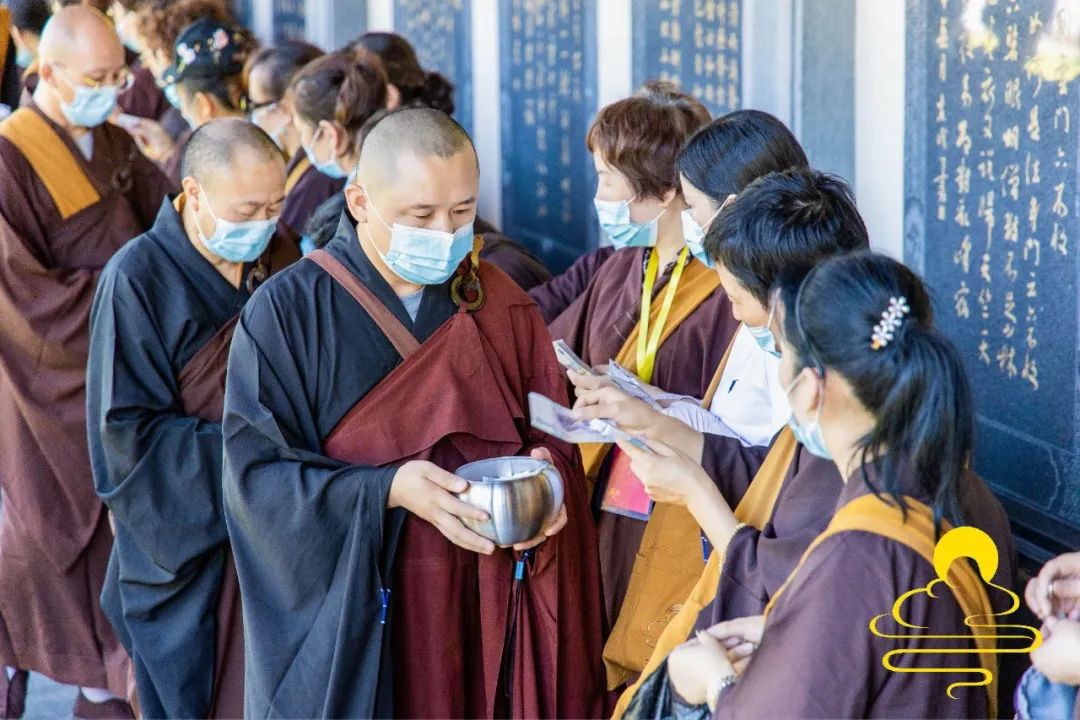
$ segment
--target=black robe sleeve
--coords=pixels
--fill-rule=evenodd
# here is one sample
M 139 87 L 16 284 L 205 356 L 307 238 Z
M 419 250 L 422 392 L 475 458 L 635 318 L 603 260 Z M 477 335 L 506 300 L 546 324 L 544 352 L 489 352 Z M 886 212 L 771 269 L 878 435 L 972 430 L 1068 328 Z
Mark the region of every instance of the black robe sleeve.
M 159 335 L 145 297 L 124 277 L 107 271 L 99 285 L 91 315 L 92 330 L 87 379 L 89 437 L 96 489 L 119 525 L 124 525 L 155 564 L 175 574 L 185 563 L 228 539 L 221 508 L 221 425 L 183 414 L 168 346 Z
M 149 304 L 167 303 L 182 313 L 184 297 L 162 286 L 165 297 L 149 298 L 113 265 L 102 274 L 91 313 L 91 336 L 87 375 L 88 439 L 96 492 L 112 513 L 116 536 L 101 602 L 103 609 L 133 659 L 143 712 L 148 717 L 204 717 L 211 705 L 212 687 L 215 639 L 214 613 L 227 545 L 227 533 L 221 509 L 221 425 L 183 414 L 171 354 L 180 339 L 163 335 Z
M 321 342 L 317 311 L 293 308 L 294 299 L 268 293 L 290 270 L 264 284 L 248 303 L 236 330 L 230 353 L 224 419 L 224 489 L 225 509 L 244 601 L 247 671 L 245 710 L 249 716 L 373 716 L 378 710 L 387 673 L 379 673 L 383 626 L 379 622 L 384 544 L 391 547 L 402 512 L 387 513 L 386 504 L 395 469 L 349 466 L 323 455 L 316 411 L 319 381 L 333 382 L 334 370 L 320 367 Z M 382 375 L 375 367 L 365 371 Z

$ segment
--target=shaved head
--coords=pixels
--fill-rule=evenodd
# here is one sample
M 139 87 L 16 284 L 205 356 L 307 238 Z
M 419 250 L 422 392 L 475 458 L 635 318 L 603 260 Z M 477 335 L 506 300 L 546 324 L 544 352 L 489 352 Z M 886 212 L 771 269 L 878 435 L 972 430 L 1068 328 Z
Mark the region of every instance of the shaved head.
M 185 199 L 182 211 L 188 236 L 194 243 L 198 230 L 210 238 L 221 222 L 241 223 L 274 219 L 280 215 L 285 196 L 285 157 L 270 137 L 258 127 L 241 118 L 223 118 L 203 124 L 191 136 L 182 159 L 182 187 Z
M 182 158 L 181 177 L 193 177 L 202 185 L 212 185 L 221 180 L 226 181 L 264 163 L 275 161 L 286 162 L 283 153 L 270 137 L 259 127 L 241 118 L 223 118 L 208 122 L 193 133 L 187 144 Z
M 83 5 L 72 5 L 61 9 L 48 21 L 43 31 L 39 48 L 40 56 L 44 62 L 59 63 L 79 73 L 91 73 L 101 70 L 111 71 L 123 66 L 124 53 L 115 29 L 106 16 L 94 8 Z
M 361 147 L 358 176 L 362 178 L 383 179 L 397 176 L 398 162 L 406 155 L 421 159 L 434 157 L 449 158 L 468 150 L 477 166 L 478 162 L 473 143 L 467 132 L 450 116 L 440 111 L 429 108 L 408 108 L 388 114 L 374 126 L 366 136 Z
M 111 5 L 111 0 L 57 0 L 56 4 L 59 8 L 63 8 L 76 5 L 85 5 L 94 8 L 103 13 L 107 13 Z

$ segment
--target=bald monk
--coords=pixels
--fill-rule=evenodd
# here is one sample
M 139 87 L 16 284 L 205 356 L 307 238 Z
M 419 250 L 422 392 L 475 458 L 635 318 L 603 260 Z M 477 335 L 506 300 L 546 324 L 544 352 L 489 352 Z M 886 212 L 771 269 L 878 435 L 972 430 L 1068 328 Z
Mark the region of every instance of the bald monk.
M 4 511 L 0 539 L 0 665 L 8 666 L 11 680 L 5 692 L 9 714 L 26 677 L 13 669 L 36 670 L 60 682 L 82 686 L 74 711 L 78 717 L 128 712 L 105 691 L 123 691 L 127 672 L 125 654 L 98 605 L 112 538 L 104 508 L 94 495 L 87 453 L 84 394 L 88 315 L 99 271 L 118 248 L 151 225 L 169 185 L 164 175 L 138 152 L 131 137 L 106 121 L 127 75 L 120 43 L 112 27 L 98 11 L 76 5 L 59 11 L 47 25 L 40 44 L 41 79 L 31 103 L 0 124 L 0 290 L 0 472 Z
M 602 710 L 603 675 L 597 549 L 581 468 L 573 449 L 531 428 L 527 412 L 530 391 L 566 403 L 565 382 L 542 321 L 528 297 L 501 271 L 475 258 L 473 231 L 479 176 L 475 149 L 467 133 L 445 113 L 414 107 L 388 116 L 368 134 L 356 178 L 344 191 L 355 224 L 344 219 L 330 244 L 259 288 L 241 315 L 231 350 L 225 400 L 225 510 L 243 595 L 247 664 L 245 712 L 250 716 L 321 717 L 598 717 Z M 466 528 L 462 519 L 485 517 L 453 496 L 468 484 L 451 473 L 467 462 L 499 456 L 528 455 L 553 462 L 565 481 L 566 501 L 556 520 L 535 539 L 502 550 Z
M 117 531 L 101 604 L 133 660 L 140 708 L 147 717 L 240 717 L 243 712 L 243 652 L 239 589 L 233 567 L 221 505 L 221 419 L 228 348 L 238 315 L 256 285 L 299 257 L 295 236 L 276 233 L 285 184 L 285 157 L 266 133 L 243 119 L 219 119 L 202 126 L 192 136 L 183 156 L 183 192 L 175 203 L 164 201 L 152 228 L 115 255 L 102 273 L 92 310 L 87 389 L 91 461 L 97 493 L 113 514 Z

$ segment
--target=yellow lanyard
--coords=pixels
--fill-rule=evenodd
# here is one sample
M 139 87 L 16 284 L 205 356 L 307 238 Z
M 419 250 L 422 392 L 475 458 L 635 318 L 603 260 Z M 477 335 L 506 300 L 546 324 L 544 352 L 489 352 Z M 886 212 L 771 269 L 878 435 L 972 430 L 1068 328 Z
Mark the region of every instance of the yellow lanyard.
M 654 286 L 659 270 L 659 253 L 653 248 L 648 263 L 642 290 L 638 340 L 636 352 L 637 376 L 646 383 L 651 382 L 657 353 L 663 330 L 676 294 L 689 251 L 689 247 L 684 247 L 677 259 L 676 266 L 668 283 L 659 315 L 651 333 L 649 332 L 651 305 Z

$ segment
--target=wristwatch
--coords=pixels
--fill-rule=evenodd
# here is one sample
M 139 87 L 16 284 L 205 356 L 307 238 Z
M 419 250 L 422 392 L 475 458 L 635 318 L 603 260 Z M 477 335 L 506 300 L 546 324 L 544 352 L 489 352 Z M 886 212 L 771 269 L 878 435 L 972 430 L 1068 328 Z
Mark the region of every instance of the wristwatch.
M 706 702 L 711 714 L 716 711 L 715 710 L 719 697 L 723 691 L 735 684 L 738 679 L 738 674 L 732 673 L 727 675 L 719 677 L 710 683 L 706 691 Z

